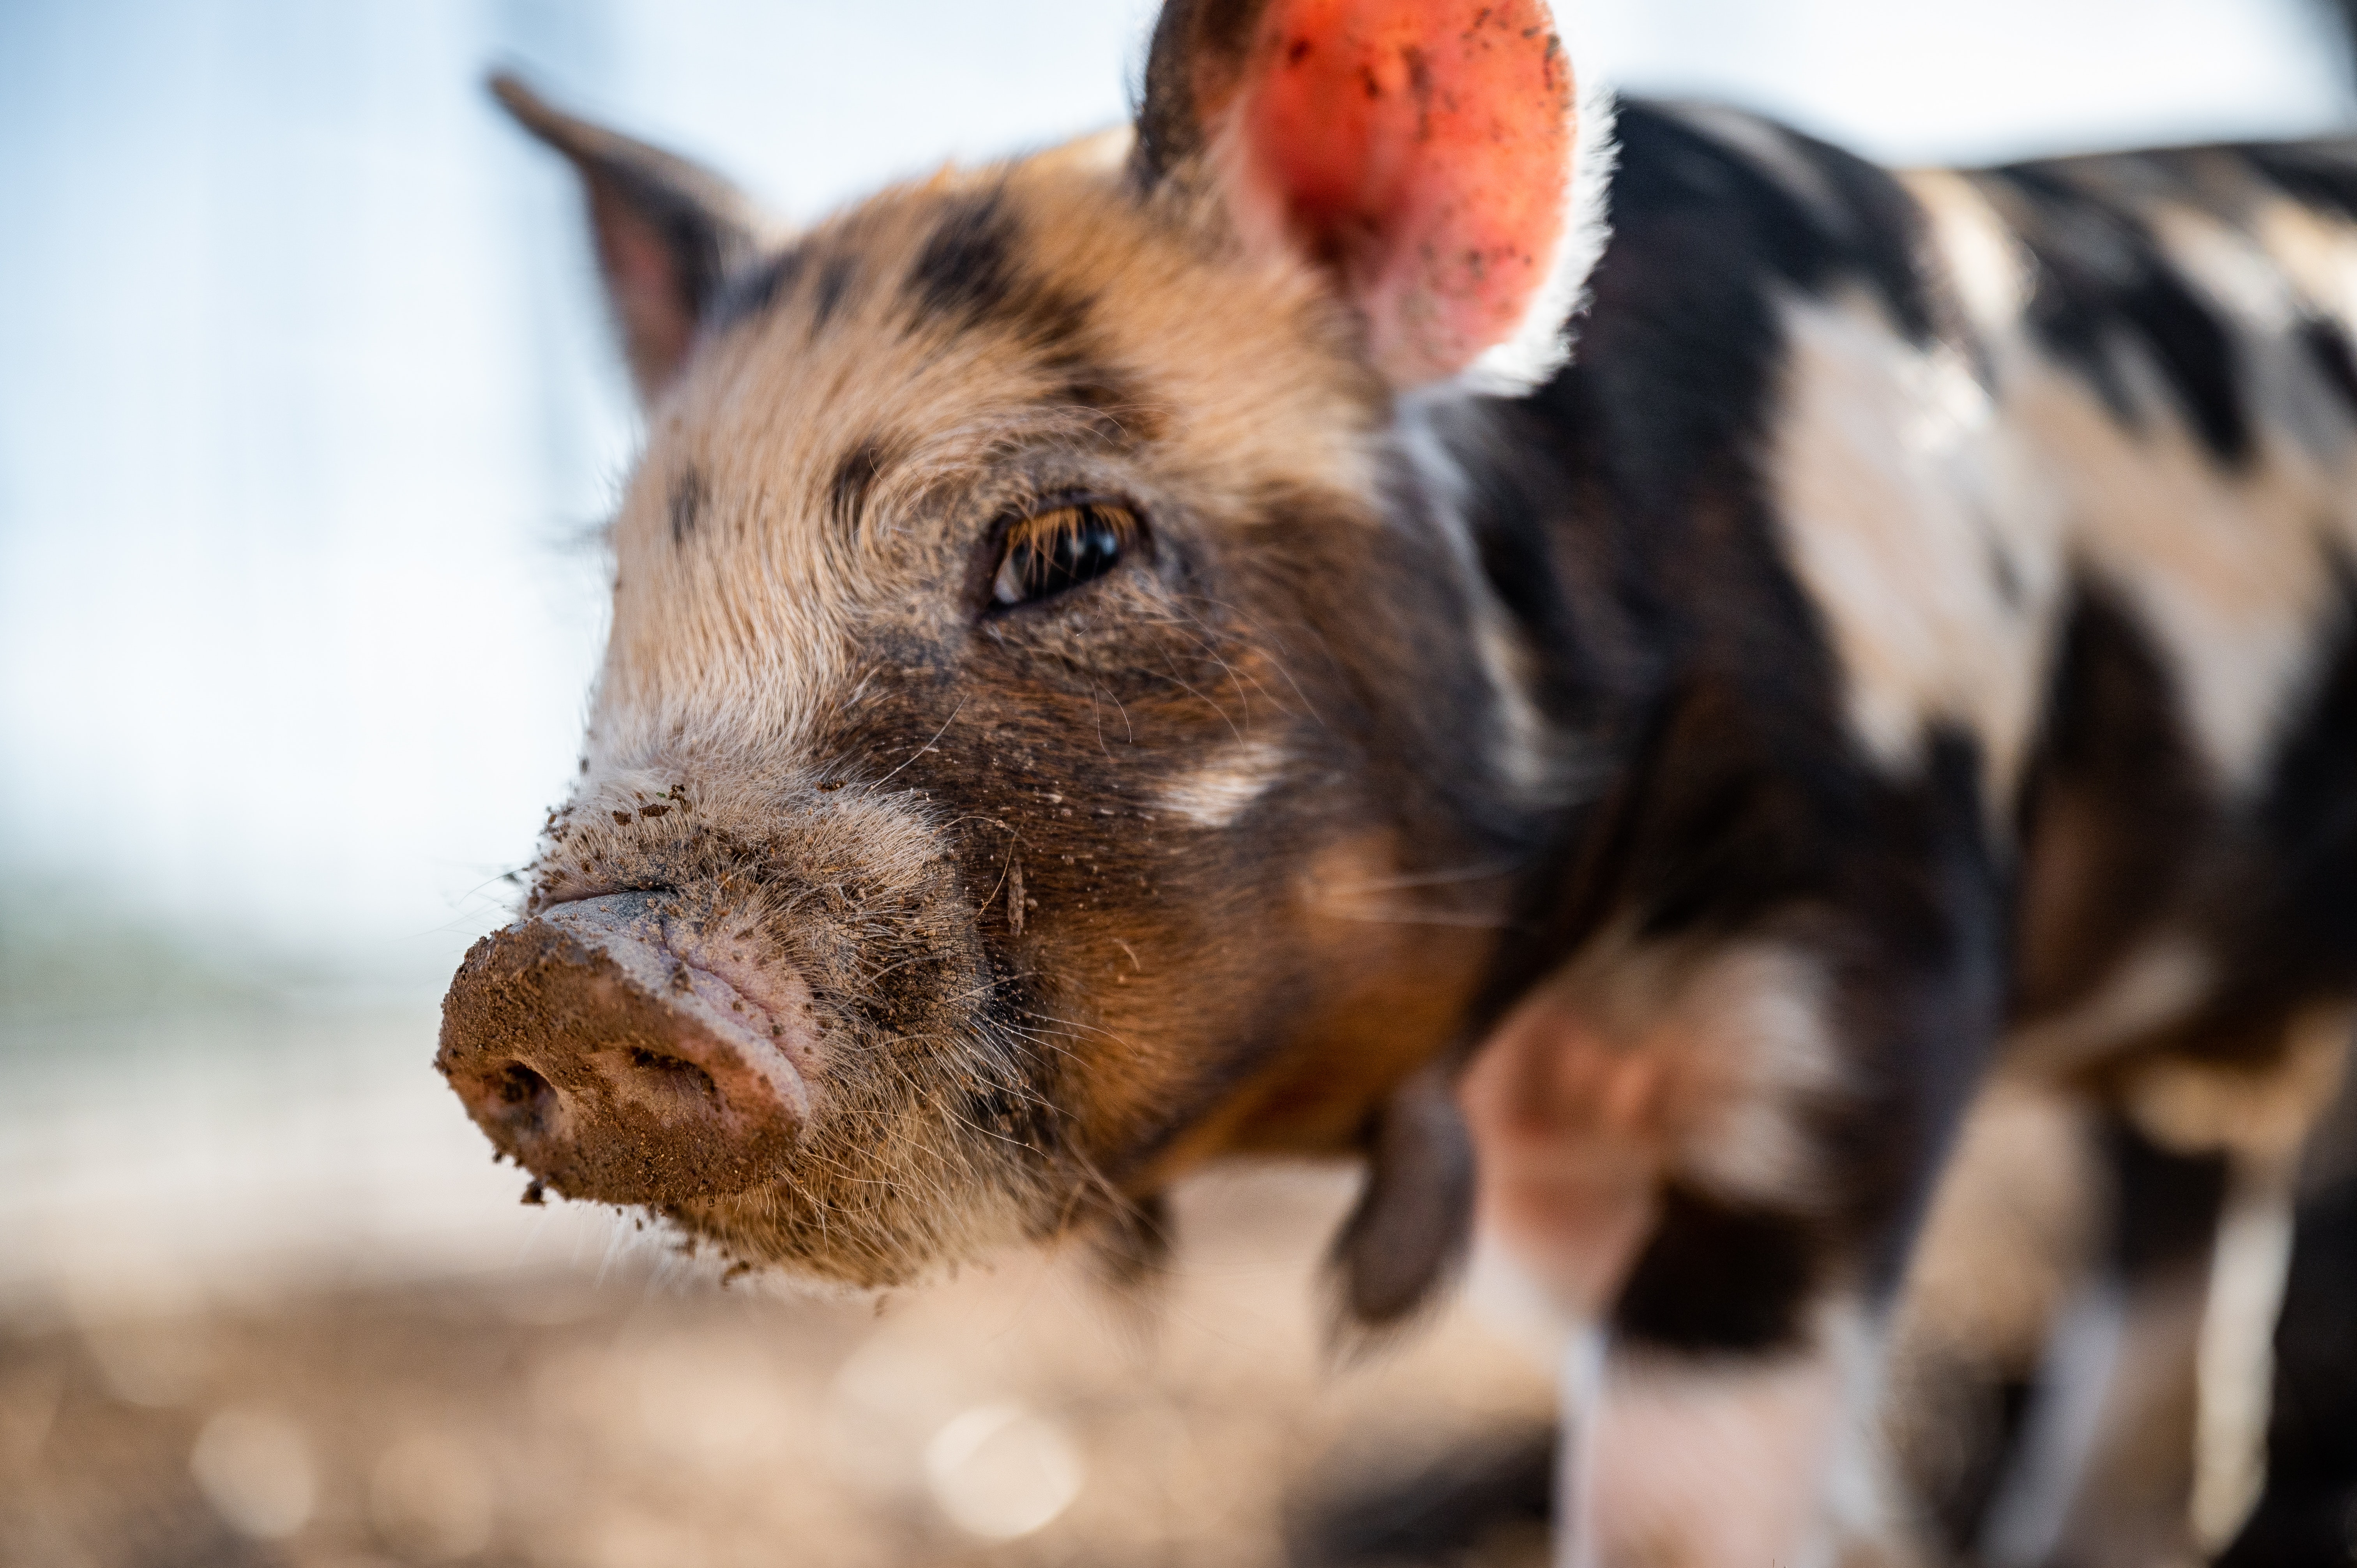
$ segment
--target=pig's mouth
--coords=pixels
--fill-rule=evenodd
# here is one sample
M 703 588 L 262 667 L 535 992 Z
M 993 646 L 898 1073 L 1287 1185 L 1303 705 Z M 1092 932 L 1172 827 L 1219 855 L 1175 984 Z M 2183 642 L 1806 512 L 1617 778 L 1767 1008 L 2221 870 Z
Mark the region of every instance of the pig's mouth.
M 619 893 L 557 903 L 475 945 L 447 995 L 437 1065 L 494 1145 L 565 1196 L 625 1204 L 667 1204 L 745 1192 L 774 1178 L 791 1156 L 810 1119 L 821 1036 L 808 986 L 796 972 L 750 952 L 751 932 L 684 918 L 662 894 Z

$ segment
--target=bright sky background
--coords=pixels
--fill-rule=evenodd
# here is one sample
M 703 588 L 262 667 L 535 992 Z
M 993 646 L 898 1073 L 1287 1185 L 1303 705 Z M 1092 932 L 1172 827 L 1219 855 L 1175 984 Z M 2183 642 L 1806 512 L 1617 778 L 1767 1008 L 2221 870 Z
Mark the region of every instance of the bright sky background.
M 520 63 L 558 96 L 726 168 L 790 215 L 810 215 L 887 177 L 1048 141 L 1121 117 L 1150 5 L 1126 0 L 0 0 L 0 878 L 70 888 L 230 944 L 302 955 L 420 987 L 439 983 L 468 940 L 503 918 L 500 885 L 567 779 L 602 619 L 602 565 L 585 542 L 630 455 L 632 420 L 593 294 L 572 194 L 557 167 L 491 113 L 478 83 L 490 62 Z M 1625 86 L 1738 101 L 1894 160 L 1971 159 L 2159 140 L 2312 133 L 2357 122 L 2336 48 L 2297 0 L 1599 0 L 1584 20 L 1595 54 Z

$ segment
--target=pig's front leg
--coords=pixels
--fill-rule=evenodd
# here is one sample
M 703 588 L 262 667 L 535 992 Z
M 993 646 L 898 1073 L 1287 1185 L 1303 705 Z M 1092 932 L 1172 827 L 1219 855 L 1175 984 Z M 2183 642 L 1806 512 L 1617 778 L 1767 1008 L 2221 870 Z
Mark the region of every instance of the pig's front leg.
M 1833 942 L 1816 918 L 1740 939 L 1653 940 L 1608 932 L 1512 1012 L 1473 1065 L 1462 1092 L 1481 1159 L 1484 1220 L 1577 1325 L 1565 1369 L 1565 1466 L 1559 1563 L 1588 1568 L 1661 1563 L 1706 1568 L 1903 1560 L 1906 1551 L 1884 1495 L 1873 1426 L 1883 1311 L 1958 1095 L 1994 1010 L 1993 985 L 1975 969 L 1944 975 L 1878 951 L 1864 931 Z

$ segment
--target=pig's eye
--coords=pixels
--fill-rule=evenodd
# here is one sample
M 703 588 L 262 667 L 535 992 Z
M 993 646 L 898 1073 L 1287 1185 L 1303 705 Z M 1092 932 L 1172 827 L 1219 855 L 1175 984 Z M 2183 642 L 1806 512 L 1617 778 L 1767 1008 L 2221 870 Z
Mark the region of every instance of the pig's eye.
M 993 603 L 1001 608 L 1043 601 L 1099 577 L 1116 568 L 1136 543 L 1140 529 L 1135 516 L 1125 507 L 1111 502 L 1089 501 L 1068 504 L 1017 520 L 1006 531 L 1000 562 L 993 582 Z

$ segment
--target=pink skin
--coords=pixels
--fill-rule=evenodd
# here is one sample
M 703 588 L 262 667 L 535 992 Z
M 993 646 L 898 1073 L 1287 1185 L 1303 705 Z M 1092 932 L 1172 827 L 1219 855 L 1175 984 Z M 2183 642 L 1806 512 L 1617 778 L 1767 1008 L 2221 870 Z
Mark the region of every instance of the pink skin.
M 1566 223 L 1564 175 L 1576 133 L 1572 76 L 1544 6 L 1526 0 L 1285 0 L 1270 7 L 1243 94 L 1244 188 L 1279 209 L 1278 222 L 1316 257 L 1332 263 L 1369 323 L 1375 360 L 1397 386 L 1418 385 L 1462 371 L 1489 346 L 1511 337 L 1545 284 Z
M 469 954 L 447 1006 L 438 1066 L 495 1144 L 568 1196 L 620 1203 L 659 1202 L 745 1191 L 768 1179 L 796 1147 L 812 1113 L 821 1035 L 808 984 L 791 965 L 748 960 L 742 937 L 666 912 L 656 895 L 614 894 L 560 904 L 483 940 Z
M 544 922 L 593 942 L 615 959 L 626 974 L 737 1050 L 739 1061 L 705 1060 L 717 1053 L 683 1048 L 681 1056 L 713 1075 L 726 1090 L 731 1081 L 781 1108 L 798 1122 L 808 1118 L 817 1053 L 810 992 L 795 971 L 748 962 L 730 951 L 730 942 L 662 914 L 641 900 L 602 897 L 555 905 L 541 912 Z

